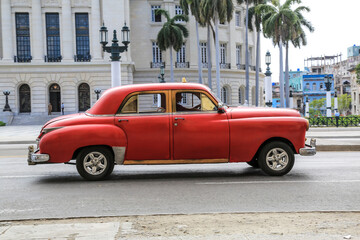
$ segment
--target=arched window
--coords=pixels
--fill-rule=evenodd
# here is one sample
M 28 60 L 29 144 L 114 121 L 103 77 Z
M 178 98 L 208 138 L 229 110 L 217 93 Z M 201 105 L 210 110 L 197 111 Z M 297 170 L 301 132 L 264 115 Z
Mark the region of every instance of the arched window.
M 61 95 L 60 86 L 58 84 L 54 83 L 49 88 L 49 96 L 50 102 L 52 106 L 52 112 L 60 112 L 61 110 L 60 105 L 61 107 Z
M 87 83 L 83 83 L 79 85 L 78 90 L 79 109 L 79 111 L 85 111 L 89 109 L 90 107 L 90 88 L 88 84 Z
M 228 104 L 228 92 L 226 87 L 222 87 L 221 90 L 221 100 L 224 104 Z
M 31 94 L 29 85 L 25 84 L 22 84 L 19 89 L 19 98 L 20 102 L 19 107 L 20 105 L 19 111 L 20 113 L 24 113 L 31 112 Z

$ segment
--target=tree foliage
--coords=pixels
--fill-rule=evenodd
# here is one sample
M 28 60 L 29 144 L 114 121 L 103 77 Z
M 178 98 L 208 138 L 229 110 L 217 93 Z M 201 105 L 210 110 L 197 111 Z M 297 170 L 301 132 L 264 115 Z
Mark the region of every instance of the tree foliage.
M 356 79 L 357 84 L 360 84 L 360 64 L 359 64 L 355 67 L 356 78 L 357 80 Z
M 311 117 L 320 116 L 322 116 L 321 112 L 321 108 L 323 108 L 325 107 L 325 103 L 326 99 L 325 98 L 321 98 L 321 99 L 312 100 L 309 105 L 309 113 Z
M 351 100 L 351 95 L 345 94 L 341 94 L 343 95 L 338 96 L 338 108 L 339 112 L 343 114 L 343 115 L 347 115 L 345 114 L 350 110 Z

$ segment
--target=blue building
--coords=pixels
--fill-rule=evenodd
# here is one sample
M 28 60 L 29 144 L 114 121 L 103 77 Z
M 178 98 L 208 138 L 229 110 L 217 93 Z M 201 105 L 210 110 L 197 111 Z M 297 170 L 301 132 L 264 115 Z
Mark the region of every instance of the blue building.
M 348 58 L 353 57 L 359 56 L 360 52 L 360 46 L 358 46 L 354 45 L 354 46 L 348 48 L 347 50 L 347 54 Z
M 308 97 L 309 101 L 310 102 L 314 100 L 323 99 L 321 98 L 326 98 L 326 92 L 325 79 L 325 75 L 304 75 L 302 76 L 303 80 L 303 99 L 304 103 L 306 101 L 306 97 Z M 335 90 L 334 89 L 334 78 L 333 74 L 330 74 L 331 78 L 331 86 L 330 93 L 331 91 L 331 96 L 334 97 Z M 321 110 L 321 111 L 324 115 L 326 112 L 326 106 L 324 106 Z

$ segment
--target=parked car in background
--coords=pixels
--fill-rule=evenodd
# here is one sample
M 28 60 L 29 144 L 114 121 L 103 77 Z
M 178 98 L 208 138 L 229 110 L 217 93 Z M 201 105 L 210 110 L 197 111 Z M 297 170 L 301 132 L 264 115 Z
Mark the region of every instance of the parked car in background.
M 164 84 L 144 84 L 123 86 L 110 89 L 106 91 L 91 109 L 83 113 L 62 116 L 51 120 L 44 125 L 38 137 L 36 149 L 29 147 L 28 164 L 33 165 L 43 163 L 71 163 L 75 164 L 80 175 L 88 180 L 99 180 L 103 179 L 111 174 L 115 165 L 130 164 L 180 164 L 203 163 L 229 163 L 246 162 L 254 167 L 260 167 L 267 175 L 278 176 L 286 174 L 292 169 L 295 159 L 294 154 L 312 155 L 316 153 L 315 141 L 311 141 L 311 145 L 305 145 L 305 134 L 309 127 L 309 123 L 296 110 L 267 108 L 231 107 L 224 106 L 206 86 L 200 84 L 180 83 L 166 83 Z

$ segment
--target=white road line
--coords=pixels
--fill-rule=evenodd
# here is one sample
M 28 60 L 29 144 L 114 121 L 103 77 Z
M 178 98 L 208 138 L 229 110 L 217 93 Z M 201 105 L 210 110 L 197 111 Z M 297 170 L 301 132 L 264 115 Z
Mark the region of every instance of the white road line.
M 276 183 L 280 184 L 289 183 L 360 183 L 360 180 L 310 180 L 306 181 L 252 181 L 224 182 L 198 182 L 194 184 L 201 185 L 226 185 L 245 184 L 272 184 Z

